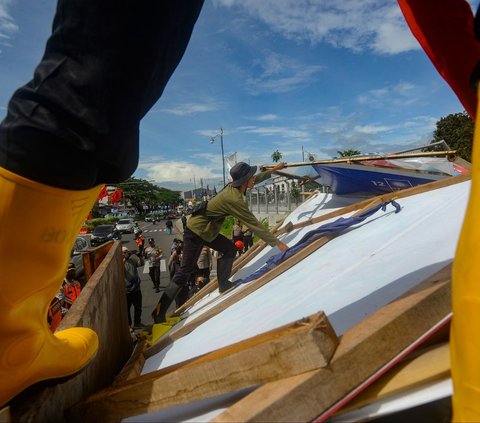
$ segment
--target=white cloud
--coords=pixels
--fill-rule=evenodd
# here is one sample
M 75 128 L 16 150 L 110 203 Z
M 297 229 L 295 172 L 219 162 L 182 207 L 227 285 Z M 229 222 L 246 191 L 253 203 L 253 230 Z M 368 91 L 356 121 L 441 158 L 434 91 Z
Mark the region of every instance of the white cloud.
M 359 133 L 366 134 L 375 134 L 384 133 L 390 131 L 395 128 L 395 126 L 377 125 L 355 125 L 353 129 Z
M 8 39 L 9 41 L 13 35 L 18 31 L 18 27 L 15 23 L 13 19 L 9 14 L 8 9 L 11 3 L 11 0 L 0 0 L 0 44 L 9 45 Z
M 284 127 L 276 127 L 273 126 L 269 127 L 250 127 L 242 132 L 264 136 L 272 136 L 284 138 L 287 138 L 298 141 L 306 141 L 310 139 L 310 133 L 304 130 L 299 129 L 295 129 Z
M 250 16 L 263 22 L 273 31 L 282 35 L 286 38 L 300 42 L 308 42 L 315 44 L 322 42 L 326 42 L 337 47 L 347 48 L 356 51 L 370 50 L 379 54 L 395 54 L 420 48 L 407 26 L 396 0 L 344 0 L 340 1 L 318 0 L 314 2 L 306 0 L 215 0 L 217 5 L 242 9 Z
M 403 82 L 401 82 L 396 84 L 370 90 L 367 92 L 358 96 L 357 101 L 362 105 L 367 105 L 375 108 L 408 106 L 416 103 L 422 94 L 422 90 L 418 89 L 414 84 Z
M 247 88 L 250 93 L 255 95 L 268 92 L 275 93 L 286 93 L 308 84 L 313 80 L 315 74 L 321 70 L 323 66 L 315 65 L 307 66 L 289 57 L 271 52 L 261 59 L 263 60 L 257 62 L 252 71 L 259 69 L 258 76 L 248 78 L 246 82 Z
M 138 169 L 146 173 L 146 179 L 155 180 L 155 182 L 160 184 L 168 182 L 173 182 L 186 184 L 193 183 L 193 179 L 200 181 L 200 178 L 207 179 L 217 179 L 221 178 L 221 169 L 220 174 L 215 170 L 218 166 L 218 159 L 209 163 L 202 163 L 202 165 L 198 165 L 184 161 L 171 161 L 160 158 L 155 160 L 150 160 L 147 162 L 139 162 Z
M 218 105 L 211 103 L 185 103 L 171 108 L 163 108 L 158 110 L 166 113 L 173 114 L 179 116 L 184 116 L 213 111 L 218 110 Z
M 266 114 L 264 115 L 258 116 L 252 119 L 254 119 L 260 121 L 273 121 L 278 119 L 278 116 L 274 114 Z

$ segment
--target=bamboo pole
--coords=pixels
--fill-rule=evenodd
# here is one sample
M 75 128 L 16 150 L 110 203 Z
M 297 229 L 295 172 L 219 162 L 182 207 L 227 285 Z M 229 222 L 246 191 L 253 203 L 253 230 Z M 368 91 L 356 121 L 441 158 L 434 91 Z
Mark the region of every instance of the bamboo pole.
M 318 165 L 326 164 L 349 163 L 390 159 L 397 159 L 421 157 L 449 156 L 454 161 L 457 151 L 458 150 L 447 150 L 445 151 L 401 154 L 381 155 L 358 156 L 352 157 L 346 157 L 335 159 L 329 159 L 307 162 L 300 162 L 286 163 L 284 167 L 299 167 L 320 164 Z M 268 170 L 274 167 L 273 165 L 269 166 L 262 166 L 262 169 Z

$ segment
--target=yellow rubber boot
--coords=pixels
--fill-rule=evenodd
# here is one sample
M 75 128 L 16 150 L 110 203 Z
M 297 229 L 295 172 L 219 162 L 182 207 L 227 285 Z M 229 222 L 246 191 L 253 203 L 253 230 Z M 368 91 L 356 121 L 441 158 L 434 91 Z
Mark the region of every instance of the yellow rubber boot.
M 98 350 L 98 337 L 92 330 L 85 328 L 73 328 L 52 334 L 47 324 L 47 310 L 50 302 L 57 293 L 65 275 L 72 246 L 80 228 L 92 206 L 101 187 L 83 191 L 72 191 L 50 187 L 31 181 L 0 168 L 0 360 L 0 407 L 27 387 L 41 380 L 66 376 L 75 373 L 87 364 Z
M 478 108 L 474 138 L 474 144 L 472 156 L 472 184 L 468 206 L 457 249 L 453 267 L 452 304 L 453 314 L 450 343 L 451 351 L 451 370 L 454 390 L 453 397 L 453 422 L 480 422 L 480 126 L 480 108 Z

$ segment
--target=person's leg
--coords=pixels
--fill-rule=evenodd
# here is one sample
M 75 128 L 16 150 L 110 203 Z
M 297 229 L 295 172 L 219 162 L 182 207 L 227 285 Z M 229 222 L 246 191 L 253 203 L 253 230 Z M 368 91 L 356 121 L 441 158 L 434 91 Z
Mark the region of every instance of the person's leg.
M 156 293 L 160 292 L 160 266 L 155 266 L 154 269 L 155 291 Z
M 182 261 L 180 267 L 165 290 L 152 314 L 155 323 L 163 323 L 166 319 L 166 314 L 171 304 L 183 286 L 187 285 L 189 279 L 191 274 L 194 270 L 203 245 L 206 242 L 187 228 L 184 234 L 184 244 Z
M 133 300 L 132 293 L 128 293 L 126 294 L 127 304 L 127 309 L 128 323 L 131 328 L 132 325 L 131 313 L 131 309 L 133 302 Z
M 155 268 L 154 266 L 150 266 L 149 271 L 149 275 L 151 280 L 153 284 L 153 288 L 156 288 L 155 270 Z
M 179 292 L 175 298 L 175 303 L 177 309 L 187 301 L 190 289 L 190 285 L 186 285 L 182 287 Z
M 6 118 L 0 125 L 0 268 L 2 272 L 0 307 L 3 322 L 0 326 L 0 407 L 26 387 L 41 380 L 69 375 L 86 365 L 98 349 L 98 340 L 94 332 L 85 328 L 74 328 L 52 334 L 47 325 L 46 311 L 64 276 L 75 237 L 96 199 L 100 184 L 120 182 L 132 174 L 138 162 L 138 136 L 140 120 L 160 96 L 169 78 L 182 57 L 202 5 L 202 0 L 185 2 L 93 0 L 59 0 L 52 33 L 41 62 L 35 71 L 34 79 L 15 92 L 9 104 Z M 16 251 L 29 251 L 27 264 L 24 257 Z
M 205 243 L 206 245 L 215 250 L 222 253 L 222 257 L 217 260 L 217 278 L 220 293 L 224 292 L 233 286 L 233 284 L 229 280 L 233 263 L 237 253 L 237 249 L 229 239 L 219 234 L 211 243 Z
M 142 293 L 140 289 L 139 290 L 131 294 L 132 296 L 132 302 L 134 309 L 134 326 L 138 326 L 141 325 L 142 305 Z

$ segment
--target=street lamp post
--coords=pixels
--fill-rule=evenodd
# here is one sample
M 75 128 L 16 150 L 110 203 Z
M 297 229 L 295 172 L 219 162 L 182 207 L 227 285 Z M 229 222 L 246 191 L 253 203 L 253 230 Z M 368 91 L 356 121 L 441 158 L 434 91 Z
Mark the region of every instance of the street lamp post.
M 219 136 L 220 137 L 221 145 L 222 160 L 223 182 L 223 186 L 227 185 L 226 184 L 225 173 L 225 161 L 224 154 L 223 135 L 223 128 L 220 128 L 220 132 L 217 134 L 211 137 L 210 138 L 210 143 L 213 144 L 215 143 L 215 138 Z

